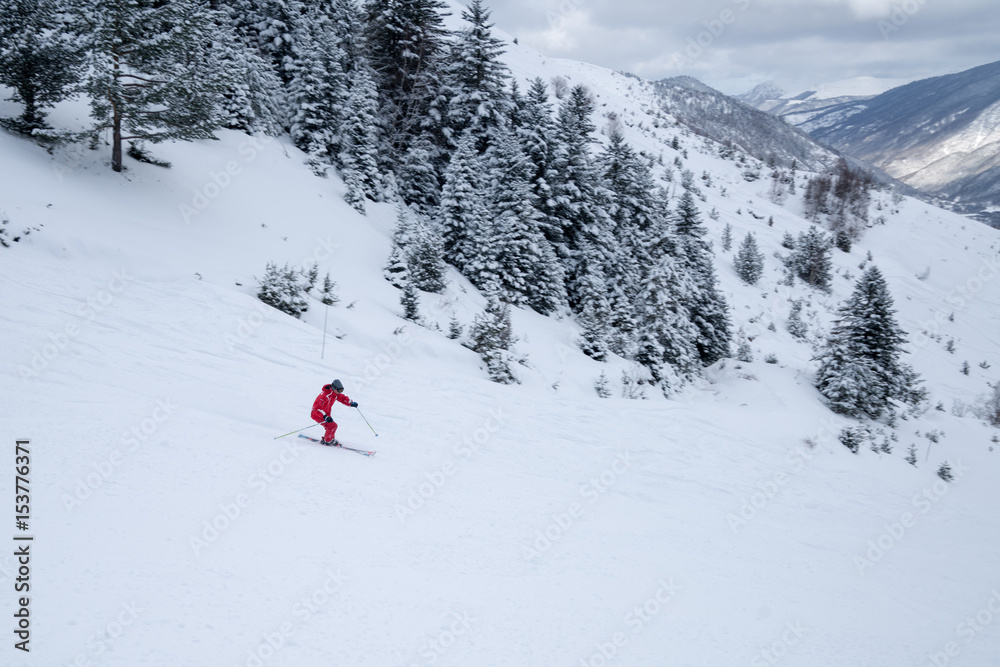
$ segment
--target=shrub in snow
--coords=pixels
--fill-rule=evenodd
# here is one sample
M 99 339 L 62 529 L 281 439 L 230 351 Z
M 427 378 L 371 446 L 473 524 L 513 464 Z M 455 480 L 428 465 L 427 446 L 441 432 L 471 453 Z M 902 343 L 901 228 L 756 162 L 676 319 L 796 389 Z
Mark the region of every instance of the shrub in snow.
M 263 279 L 258 280 L 260 287 L 256 297 L 263 302 L 294 317 L 298 318 L 309 309 L 306 294 L 308 290 L 308 279 L 297 268 L 290 268 L 287 263 L 280 269 L 274 262 L 268 262 Z
M 787 259 L 787 263 L 797 276 L 809 284 L 823 291 L 829 291 L 832 274 L 832 266 L 830 254 L 830 239 L 813 225 L 808 232 L 800 234 L 795 244 L 795 249 Z
M 404 313 L 404 318 L 408 320 L 415 321 L 419 319 L 419 298 L 416 289 L 412 280 L 407 280 L 404 285 L 401 293 L 400 300 Z
M 905 460 L 913 466 L 916 467 L 917 461 L 916 449 L 915 445 L 911 444 L 908 449 L 908 454 Z
M 973 412 L 979 417 L 991 425 L 996 427 L 1000 427 L 1000 382 L 989 385 L 991 388 L 991 392 L 980 399 L 978 403 L 973 406 Z
M 646 399 L 644 385 L 648 383 L 640 368 L 634 368 L 631 372 L 623 369 L 621 378 L 622 386 L 622 394 L 623 398 L 632 399 Z
M 328 306 L 335 305 L 340 301 L 340 299 L 336 292 L 337 287 L 337 283 L 331 279 L 329 272 L 325 275 L 321 295 L 321 301 L 323 304 Z
M 602 371 L 595 385 L 595 390 L 598 396 L 602 398 L 609 398 L 612 394 L 609 384 L 609 380 L 604 371 Z
M 854 428 L 850 427 L 846 427 L 839 433 L 838 438 L 843 445 L 856 454 L 865 440 L 864 433 L 860 427 Z
M 839 230 L 835 236 L 835 244 L 837 248 L 846 253 L 850 253 L 852 246 L 852 241 L 850 236 L 845 230 Z
M 953 481 L 953 477 L 952 470 L 948 462 L 946 461 L 942 463 L 937 472 L 937 475 L 943 480 L 947 482 Z
M 736 357 L 740 362 L 751 363 L 753 360 L 753 355 L 750 343 L 746 338 L 741 338 L 740 342 L 737 348 Z
M 796 338 L 804 338 L 808 332 L 807 325 L 801 320 L 802 301 L 797 299 L 792 301 L 789 317 L 786 323 L 787 330 Z
M 722 238 L 722 246 L 724 251 L 730 251 L 732 246 L 732 228 L 731 224 L 727 223 L 723 229 Z
M 470 330 L 471 348 L 478 353 L 486 364 L 489 376 L 493 381 L 503 384 L 511 384 L 516 382 L 511 366 L 515 359 L 510 350 L 516 340 L 512 330 L 509 305 L 501 302 L 496 296 L 490 296 L 488 301 L 485 312 L 476 316 Z
M 449 325 L 449 329 L 448 338 L 453 340 L 457 339 L 462 335 L 463 331 L 463 327 L 460 323 L 458 319 L 452 314 Z

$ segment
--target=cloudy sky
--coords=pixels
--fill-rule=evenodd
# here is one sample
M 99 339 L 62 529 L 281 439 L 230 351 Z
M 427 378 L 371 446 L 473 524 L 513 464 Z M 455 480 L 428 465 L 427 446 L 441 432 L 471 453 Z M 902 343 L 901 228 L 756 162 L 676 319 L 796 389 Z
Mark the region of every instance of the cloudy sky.
M 911 80 L 949 73 L 1000 60 L 1000 2 L 996 0 L 709 0 L 704 3 L 676 0 L 487 0 L 497 27 L 547 55 L 581 60 L 655 79 L 682 74 L 692 75 L 730 95 L 742 92 L 767 79 L 775 79 L 790 92 L 799 92 L 817 85 L 860 76 Z

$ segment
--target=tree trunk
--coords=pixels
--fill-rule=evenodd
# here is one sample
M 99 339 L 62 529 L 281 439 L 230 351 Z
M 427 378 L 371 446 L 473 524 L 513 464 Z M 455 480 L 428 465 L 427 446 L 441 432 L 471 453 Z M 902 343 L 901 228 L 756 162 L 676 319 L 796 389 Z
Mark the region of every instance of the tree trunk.
M 115 107 L 113 118 L 112 160 L 112 168 L 114 172 L 122 172 L 122 146 L 121 123 L 121 118 L 116 107 Z

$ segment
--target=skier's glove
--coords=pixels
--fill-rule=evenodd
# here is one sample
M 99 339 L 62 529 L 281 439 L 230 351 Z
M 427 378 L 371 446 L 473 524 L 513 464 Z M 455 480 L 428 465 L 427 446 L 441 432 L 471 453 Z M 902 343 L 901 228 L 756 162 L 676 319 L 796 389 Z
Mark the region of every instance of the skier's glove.
M 356 402 L 351 402 L 350 404 L 350 408 L 351 407 L 357 408 L 358 407 L 358 403 Z
M 327 414 L 324 421 L 327 423 L 332 423 L 333 421 L 332 417 L 328 415 Z

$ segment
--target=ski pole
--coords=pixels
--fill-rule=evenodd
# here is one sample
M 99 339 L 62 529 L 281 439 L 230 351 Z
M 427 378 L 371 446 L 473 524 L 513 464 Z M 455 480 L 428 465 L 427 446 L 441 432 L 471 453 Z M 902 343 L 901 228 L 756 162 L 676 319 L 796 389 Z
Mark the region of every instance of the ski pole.
M 312 427 L 318 425 L 318 421 L 317 423 L 314 423 L 309 426 L 278 436 L 272 439 L 277 439 L 285 437 L 294 433 L 299 433 L 297 432 L 302 431 Z
M 359 413 L 367 424 L 368 424 L 370 429 L 371 429 L 377 438 L 379 434 L 374 430 L 374 429 L 368 421 L 361 412 L 359 408 L 354 408 L 357 409 Z

